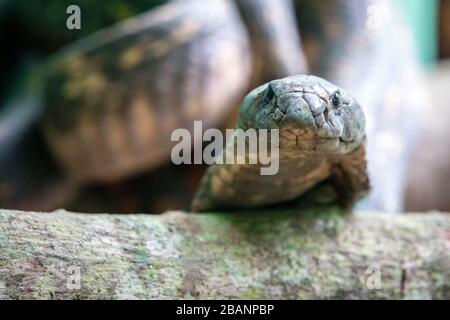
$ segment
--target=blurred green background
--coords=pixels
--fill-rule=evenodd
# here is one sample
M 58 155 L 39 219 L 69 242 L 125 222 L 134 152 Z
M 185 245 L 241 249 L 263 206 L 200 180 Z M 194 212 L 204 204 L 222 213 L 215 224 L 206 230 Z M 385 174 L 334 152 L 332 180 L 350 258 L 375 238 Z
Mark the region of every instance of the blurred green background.
M 401 4 L 404 8 L 406 18 L 414 34 L 421 62 L 425 65 L 435 65 L 438 55 L 438 20 L 439 0 L 400 0 Z

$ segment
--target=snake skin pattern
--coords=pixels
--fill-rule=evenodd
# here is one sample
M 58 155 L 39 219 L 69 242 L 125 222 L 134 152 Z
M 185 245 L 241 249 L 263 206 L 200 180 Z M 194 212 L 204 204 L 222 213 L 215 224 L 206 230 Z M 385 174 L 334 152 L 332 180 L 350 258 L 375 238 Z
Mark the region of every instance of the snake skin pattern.
M 360 105 L 348 93 L 323 79 L 313 76 L 299 75 L 272 81 L 250 92 L 242 103 L 237 128 L 245 131 L 249 129 L 276 129 L 279 133 L 279 151 L 272 150 L 271 155 L 279 164 L 279 171 L 271 175 L 262 175 L 260 169 L 265 166 L 259 161 L 255 164 L 250 164 L 249 157 L 258 158 L 258 154 L 250 149 L 250 141 L 246 138 L 245 163 L 239 164 L 236 158 L 245 155 L 233 152 L 238 149 L 238 139 L 233 139 L 225 149 L 225 157 L 231 151 L 235 158 L 232 164 L 214 164 L 209 167 L 192 205 L 193 211 L 263 206 L 293 200 L 299 197 L 322 181 L 329 180 L 339 194 L 339 203 L 349 209 L 368 189 L 368 180 L 366 171 L 365 148 L 365 119 Z M 266 143 L 273 144 L 270 138 Z
M 372 189 L 367 199 L 362 203 L 363 207 L 390 212 L 399 212 L 403 210 L 406 176 L 412 149 L 421 126 L 421 114 L 429 102 L 423 87 L 422 75 L 418 67 L 414 44 L 396 2 L 380 0 L 336 0 L 314 1 L 296 1 L 299 24 L 305 44 L 305 50 L 312 72 L 333 82 L 351 92 L 363 107 L 367 121 L 367 150 L 368 166 Z

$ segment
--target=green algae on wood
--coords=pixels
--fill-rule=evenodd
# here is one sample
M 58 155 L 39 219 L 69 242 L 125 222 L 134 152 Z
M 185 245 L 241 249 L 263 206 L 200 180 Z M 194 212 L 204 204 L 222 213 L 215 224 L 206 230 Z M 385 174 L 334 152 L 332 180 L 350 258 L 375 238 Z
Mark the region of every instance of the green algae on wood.
M 0 210 L 0 297 L 7 299 L 142 299 L 213 298 L 276 299 L 395 298 L 450 298 L 450 216 L 443 214 L 384 215 L 373 213 L 342 214 L 338 208 L 324 207 L 314 209 L 280 210 L 262 210 L 255 212 L 191 214 L 180 212 L 169 212 L 159 216 L 143 215 L 122 215 L 78 214 L 61 211 L 53 213 L 37 213 Z M 74 269 L 79 271 L 79 279 L 74 282 Z

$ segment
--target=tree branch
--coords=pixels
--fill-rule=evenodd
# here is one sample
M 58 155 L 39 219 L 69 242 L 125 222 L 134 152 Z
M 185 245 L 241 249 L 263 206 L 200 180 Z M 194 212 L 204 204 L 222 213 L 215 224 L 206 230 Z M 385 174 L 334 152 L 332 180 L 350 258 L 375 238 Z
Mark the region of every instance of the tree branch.
M 450 298 L 450 216 L 443 214 L 386 215 L 373 213 L 359 213 L 344 215 L 337 208 L 315 209 L 237 213 L 194 214 L 171 212 L 160 215 L 124 215 L 78 214 L 60 211 L 49 214 L 0 210 L 0 298 L 87 298 L 91 299 L 130 298 L 336 298 Z

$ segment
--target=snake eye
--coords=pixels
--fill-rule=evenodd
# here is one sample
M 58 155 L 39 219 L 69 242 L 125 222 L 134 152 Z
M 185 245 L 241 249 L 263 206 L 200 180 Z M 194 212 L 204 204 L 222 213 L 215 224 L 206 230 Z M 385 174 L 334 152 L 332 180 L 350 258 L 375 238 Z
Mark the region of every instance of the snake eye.
M 274 97 L 275 95 L 275 91 L 274 93 L 273 88 L 269 85 L 266 90 L 265 94 L 264 95 L 264 100 L 266 103 L 270 103 Z
M 335 92 L 333 95 L 331 100 L 334 107 L 336 107 L 340 106 L 340 105 L 342 101 L 342 100 L 341 96 L 339 92 Z

